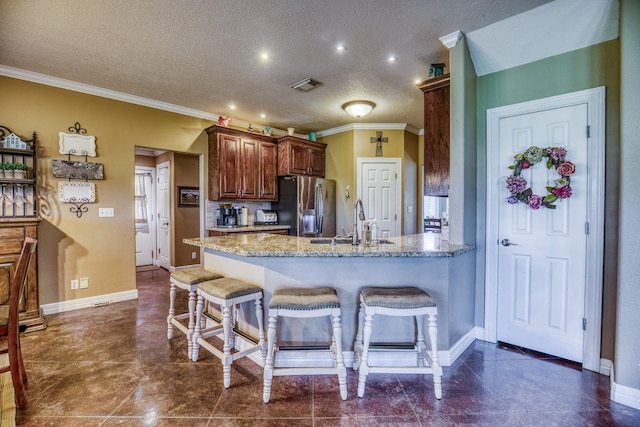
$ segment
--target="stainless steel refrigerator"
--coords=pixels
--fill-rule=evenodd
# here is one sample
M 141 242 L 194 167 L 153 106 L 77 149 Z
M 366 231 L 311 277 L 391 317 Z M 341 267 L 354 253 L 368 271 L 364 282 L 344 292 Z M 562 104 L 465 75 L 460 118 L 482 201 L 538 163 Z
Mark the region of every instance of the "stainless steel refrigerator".
M 289 235 L 304 237 L 334 237 L 336 233 L 336 180 L 302 176 L 287 176 L 279 178 L 279 201 L 272 204 L 272 209 L 277 212 L 279 224 L 290 225 Z

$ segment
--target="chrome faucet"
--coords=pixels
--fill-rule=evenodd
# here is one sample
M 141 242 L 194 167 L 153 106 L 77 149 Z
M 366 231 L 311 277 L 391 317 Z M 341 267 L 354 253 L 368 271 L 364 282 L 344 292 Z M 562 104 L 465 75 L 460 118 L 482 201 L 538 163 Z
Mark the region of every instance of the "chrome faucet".
M 358 245 L 358 236 L 357 225 L 358 217 L 362 221 L 366 219 L 364 211 L 362 202 L 359 197 L 354 204 L 354 223 L 353 238 L 352 245 Z M 358 213 L 358 205 L 361 207 Z

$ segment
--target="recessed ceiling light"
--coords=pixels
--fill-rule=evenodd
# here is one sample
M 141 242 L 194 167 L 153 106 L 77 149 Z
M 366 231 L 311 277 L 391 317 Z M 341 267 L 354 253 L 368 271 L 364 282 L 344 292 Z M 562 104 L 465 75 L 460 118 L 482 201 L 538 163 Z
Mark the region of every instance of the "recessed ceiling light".
M 230 104 L 229 107 L 231 110 L 235 110 L 236 109 L 236 105 L 232 104 Z
M 339 44 L 334 48 L 339 52 L 343 52 L 347 50 L 347 47 L 343 44 Z
M 261 113 L 260 116 L 262 118 L 266 118 L 266 114 L 265 113 Z
M 417 84 L 421 83 L 423 81 L 420 79 L 416 79 L 413 81 Z
M 269 54 L 266 52 L 262 52 L 260 55 L 261 59 L 265 60 L 269 59 Z
M 397 56 L 392 55 L 388 57 L 388 61 L 391 62 L 396 62 L 398 58 L 397 57 Z

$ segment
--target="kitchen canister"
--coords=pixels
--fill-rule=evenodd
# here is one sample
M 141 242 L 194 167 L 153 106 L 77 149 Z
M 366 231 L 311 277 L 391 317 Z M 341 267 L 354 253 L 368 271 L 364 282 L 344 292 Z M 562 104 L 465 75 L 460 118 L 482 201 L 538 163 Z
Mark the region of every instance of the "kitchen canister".
M 317 139 L 316 132 L 310 132 L 309 135 L 309 140 L 312 141 L 316 141 Z

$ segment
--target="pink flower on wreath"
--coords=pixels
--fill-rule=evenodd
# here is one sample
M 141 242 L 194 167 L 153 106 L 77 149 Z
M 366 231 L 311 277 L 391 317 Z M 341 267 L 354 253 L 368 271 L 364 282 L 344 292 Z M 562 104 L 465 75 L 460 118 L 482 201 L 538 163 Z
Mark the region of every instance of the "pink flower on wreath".
M 559 147 L 560 148 L 551 149 L 550 155 L 551 159 L 555 162 L 563 162 L 565 159 L 567 152 L 565 148 Z
M 558 165 L 556 169 L 559 175 L 563 176 L 567 176 L 573 174 L 575 171 L 575 166 L 573 163 L 569 162 L 565 162 Z
M 559 198 L 568 198 L 572 195 L 572 191 L 571 187 L 567 185 L 562 187 L 555 188 L 550 192 L 555 195 Z
M 515 194 L 519 193 L 523 191 L 527 188 L 527 181 L 523 178 L 519 176 L 514 175 L 507 177 L 507 188 L 511 194 Z
M 531 196 L 530 196 L 528 204 L 530 208 L 534 209 L 535 210 L 539 209 L 542 203 L 543 198 L 537 195 L 533 195 Z

